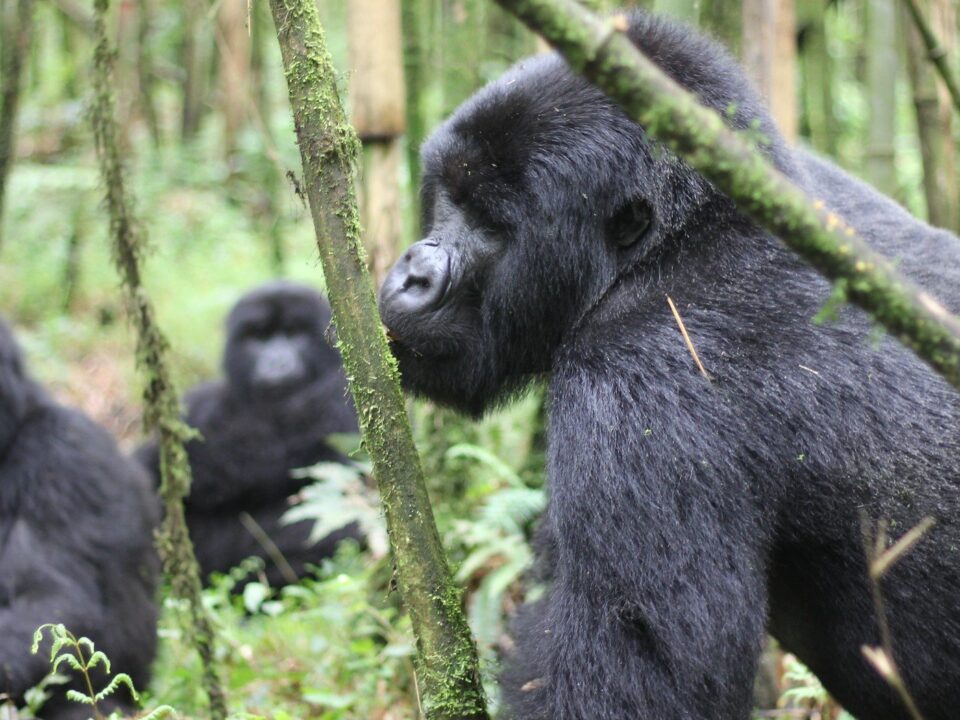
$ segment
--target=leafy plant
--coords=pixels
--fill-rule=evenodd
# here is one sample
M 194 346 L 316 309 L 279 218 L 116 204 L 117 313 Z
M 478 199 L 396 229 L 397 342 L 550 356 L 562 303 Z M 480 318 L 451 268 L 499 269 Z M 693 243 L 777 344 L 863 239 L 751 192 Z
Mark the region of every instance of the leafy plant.
M 835 720 L 856 720 L 852 715 L 838 708 L 837 704 L 812 671 L 791 654 L 784 657 L 785 671 L 782 679 L 791 685 L 781 696 L 778 705 L 783 708 L 794 708 L 810 710 L 809 718 L 835 718 Z
M 76 638 L 63 624 L 52 624 L 48 623 L 40 626 L 34 633 L 31 653 L 38 654 L 45 631 L 49 631 L 51 641 L 50 656 L 52 672 L 56 674 L 64 664 L 82 677 L 85 693 L 71 688 L 66 690 L 66 697 L 73 702 L 89 705 L 96 720 L 105 720 L 106 716 L 99 709 L 99 704 L 122 687 L 126 687 L 135 701 L 139 702 L 139 696 L 130 677 L 125 673 L 118 673 L 112 676 L 107 685 L 97 692 L 94 687 L 92 671 L 100 666 L 108 677 L 112 674 L 109 658 L 101 651 L 96 650 L 94 643 L 87 637 Z M 142 717 L 142 720 L 157 720 L 174 715 L 173 707 L 162 705 Z M 118 716 L 115 712 L 112 716 Z
M 337 434 L 327 438 L 328 442 L 343 453 L 354 458 L 349 464 L 334 462 L 324 462 L 292 472 L 294 476 L 312 479 L 313 483 L 305 487 L 298 493 L 295 504 L 282 517 L 284 523 L 293 523 L 309 519 L 315 522 L 308 541 L 315 542 L 350 523 L 356 522 L 367 539 L 368 544 L 375 557 L 384 557 L 388 548 L 387 537 L 378 502 L 367 481 L 372 471 L 372 464 L 359 447 L 359 436 L 355 434 Z

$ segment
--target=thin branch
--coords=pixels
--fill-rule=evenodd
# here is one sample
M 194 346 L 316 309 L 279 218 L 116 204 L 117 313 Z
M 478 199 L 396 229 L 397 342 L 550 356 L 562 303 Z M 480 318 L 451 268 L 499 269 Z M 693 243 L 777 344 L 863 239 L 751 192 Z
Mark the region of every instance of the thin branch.
M 294 584 L 298 582 L 299 578 L 280 549 L 250 513 L 242 511 L 239 515 L 240 522 L 267 554 L 274 563 L 287 583 Z
M 869 312 L 885 328 L 960 390 L 960 322 L 936 299 L 904 278 L 886 258 L 872 250 L 860 235 L 821 200 L 812 203 L 804 191 L 772 166 L 752 143 L 726 126 L 720 115 L 704 107 L 643 54 L 624 34 L 628 21 L 620 14 L 602 21 L 572 0 L 495 0 L 556 46 L 572 67 L 604 91 L 644 127 L 651 137 L 661 141 L 735 201 L 740 211 L 777 236 L 815 268 L 842 288 L 847 299 Z
M 877 622 L 881 639 L 881 647 L 865 645 L 861 647 L 863 655 L 881 676 L 896 692 L 913 720 L 924 720 L 906 685 L 894 658 L 892 636 L 886 616 L 885 606 L 880 585 L 880 579 L 883 573 L 909 550 L 933 524 L 933 519 L 927 517 L 887 551 L 886 521 L 880 521 L 877 526 L 876 535 L 871 539 L 871 529 L 869 520 L 865 512 L 861 511 L 861 527 L 868 568 L 868 574 Z M 890 554 L 890 559 L 883 561 L 886 554 Z
M 158 430 L 161 474 L 160 494 L 164 510 L 163 523 L 157 533 L 157 545 L 172 596 L 185 601 L 189 620 L 183 629 L 200 655 L 203 668 L 203 685 L 208 695 L 210 717 L 214 720 L 226 719 L 226 700 L 216 671 L 213 632 L 210 620 L 202 603 L 200 577 L 185 519 L 183 497 L 189 492 L 191 473 L 184 445 L 193 432 L 181 421 L 177 391 L 170 377 L 166 356 L 168 344 L 156 321 L 153 306 L 143 286 L 141 262 L 146 240 L 144 231 L 134 215 L 132 197 L 127 188 L 118 146 L 118 135 L 111 81 L 114 55 L 107 38 L 105 22 L 110 0 L 95 0 L 94 36 L 96 43 L 93 72 L 94 91 L 91 114 L 95 143 L 109 216 L 113 258 L 121 279 L 128 317 L 137 331 L 137 364 L 147 377 L 144 386 L 144 423 L 148 430 Z
M 684 323 L 671 297 L 667 294 L 666 299 L 688 349 L 696 365 L 703 376 L 708 382 L 712 382 L 712 378 L 701 361 L 693 343 L 687 331 Z

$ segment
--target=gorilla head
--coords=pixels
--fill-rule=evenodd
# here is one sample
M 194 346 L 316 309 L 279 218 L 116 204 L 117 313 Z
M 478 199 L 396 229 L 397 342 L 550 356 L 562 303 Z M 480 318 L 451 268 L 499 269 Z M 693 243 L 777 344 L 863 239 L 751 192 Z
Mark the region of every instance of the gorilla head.
M 284 281 L 277 281 L 262 286 L 247 294 L 234 306 L 227 320 L 227 345 L 224 357 L 225 371 L 231 387 L 252 402 L 260 400 L 272 402 L 299 391 L 315 382 L 326 373 L 339 370 L 339 358 L 335 350 L 325 341 L 324 333 L 331 320 L 329 306 L 321 295 L 309 287 Z
M 465 103 L 429 139 L 423 149 L 424 240 L 412 246 L 388 274 L 380 293 L 380 308 L 407 388 L 475 415 L 519 389 L 534 376 L 549 370 L 556 348 L 626 270 L 660 272 L 663 255 L 675 252 L 680 243 L 693 241 L 695 226 L 708 212 L 717 227 L 733 216 L 731 204 L 674 156 L 651 144 L 644 131 L 590 84 L 575 76 L 556 55 L 527 59 Z M 666 24 L 635 15 L 630 36 L 671 73 L 685 73 L 684 80 L 708 105 L 728 114 L 731 126 L 756 128 L 775 162 L 788 162 L 780 138 L 736 69 L 714 46 Z M 688 72 L 710 58 L 712 73 Z

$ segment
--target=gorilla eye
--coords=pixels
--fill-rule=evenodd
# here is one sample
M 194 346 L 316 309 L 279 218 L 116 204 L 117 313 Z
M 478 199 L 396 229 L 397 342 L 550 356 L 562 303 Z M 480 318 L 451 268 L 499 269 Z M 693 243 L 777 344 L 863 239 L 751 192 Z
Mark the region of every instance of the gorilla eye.
M 245 337 L 259 340 L 263 340 L 269 337 L 274 331 L 267 325 L 255 325 L 247 327 L 244 333 Z
M 652 221 L 652 210 L 646 201 L 638 198 L 630 201 L 619 208 L 607 222 L 607 238 L 612 245 L 621 249 L 625 249 L 634 245 L 647 233 Z

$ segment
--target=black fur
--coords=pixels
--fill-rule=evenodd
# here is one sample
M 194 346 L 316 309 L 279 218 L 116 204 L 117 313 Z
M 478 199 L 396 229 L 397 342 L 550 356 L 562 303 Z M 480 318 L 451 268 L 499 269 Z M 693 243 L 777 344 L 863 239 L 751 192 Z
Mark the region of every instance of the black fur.
M 281 523 L 281 517 L 290 506 L 289 499 L 311 480 L 294 477 L 291 471 L 325 461 L 339 462 L 345 459 L 325 442 L 326 435 L 357 431 L 356 414 L 346 392 L 346 382 L 338 352 L 325 341 L 324 334 L 330 322 L 330 309 L 323 297 L 309 287 L 276 281 L 249 292 L 234 306 L 227 321 L 227 344 L 224 356 L 225 379 L 196 386 L 185 396 L 187 422 L 203 436 L 187 445 L 193 477 L 192 491 L 186 503 L 187 521 L 203 574 L 228 571 L 250 555 L 265 558 L 267 578 L 276 587 L 289 580 L 239 517 L 247 512 L 271 539 L 299 578 L 312 565 L 331 555 L 341 539 L 362 537 L 356 524 L 350 524 L 311 545 L 308 541 L 313 522 Z M 268 387 L 257 383 L 256 375 L 271 342 L 280 342 L 291 354 L 286 379 Z M 158 445 L 152 441 L 138 449 L 137 455 L 159 483 Z
M 158 564 L 152 544 L 152 531 L 157 519 L 157 507 L 144 471 L 122 455 L 106 432 L 81 413 L 58 404 L 26 375 L 21 354 L 7 326 L 0 320 L 0 690 L 21 703 L 24 691 L 37 684 L 50 671 L 49 642 L 45 642 L 39 654 L 30 653 L 33 632 L 43 623 L 63 623 L 75 636 L 87 636 L 111 659 L 113 672 L 128 672 L 139 689 L 146 688 L 155 651 L 157 611 L 155 598 Z M 44 720 L 75 720 L 89 717 L 89 707 L 66 701 L 61 685 L 39 713 Z M 134 706 L 123 691 L 102 706 L 133 712 Z M 68 687 L 85 690 L 79 678 Z M 106 684 L 97 672 L 97 691 Z
M 897 536 L 929 514 L 938 524 L 882 581 L 898 664 L 926 720 L 954 718 L 960 705 L 960 414 L 956 392 L 894 339 L 877 336 L 863 312 L 847 307 L 835 322 L 812 321 L 829 296 L 829 285 L 772 237 L 737 213 L 732 203 L 552 55 L 524 61 L 467 101 L 423 147 L 426 237 L 399 260 L 384 283 L 379 303 L 408 389 L 477 415 L 543 375 L 549 378 L 549 506 L 543 522 L 541 555 L 551 584 L 545 598 L 522 613 L 515 626 L 517 646 L 503 679 L 508 716 L 524 720 L 729 720 L 748 717 L 757 658 L 766 629 L 814 669 L 834 695 L 861 720 L 902 720 L 908 713 L 861 656 L 861 646 L 879 641 L 864 559 L 860 514 L 889 520 Z M 739 70 L 722 49 L 681 27 L 638 13 L 630 18 L 630 36 L 660 67 L 734 125 L 765 138 L 765 151 L 781 170 L 852 222 L 876 249 L 894 258 L 903 272 L 960 311 L 960 240 L 928 226 L 830 163 L 785 144 Z M 713 382 L 701 377 L 665 301 L 674 299 Z

